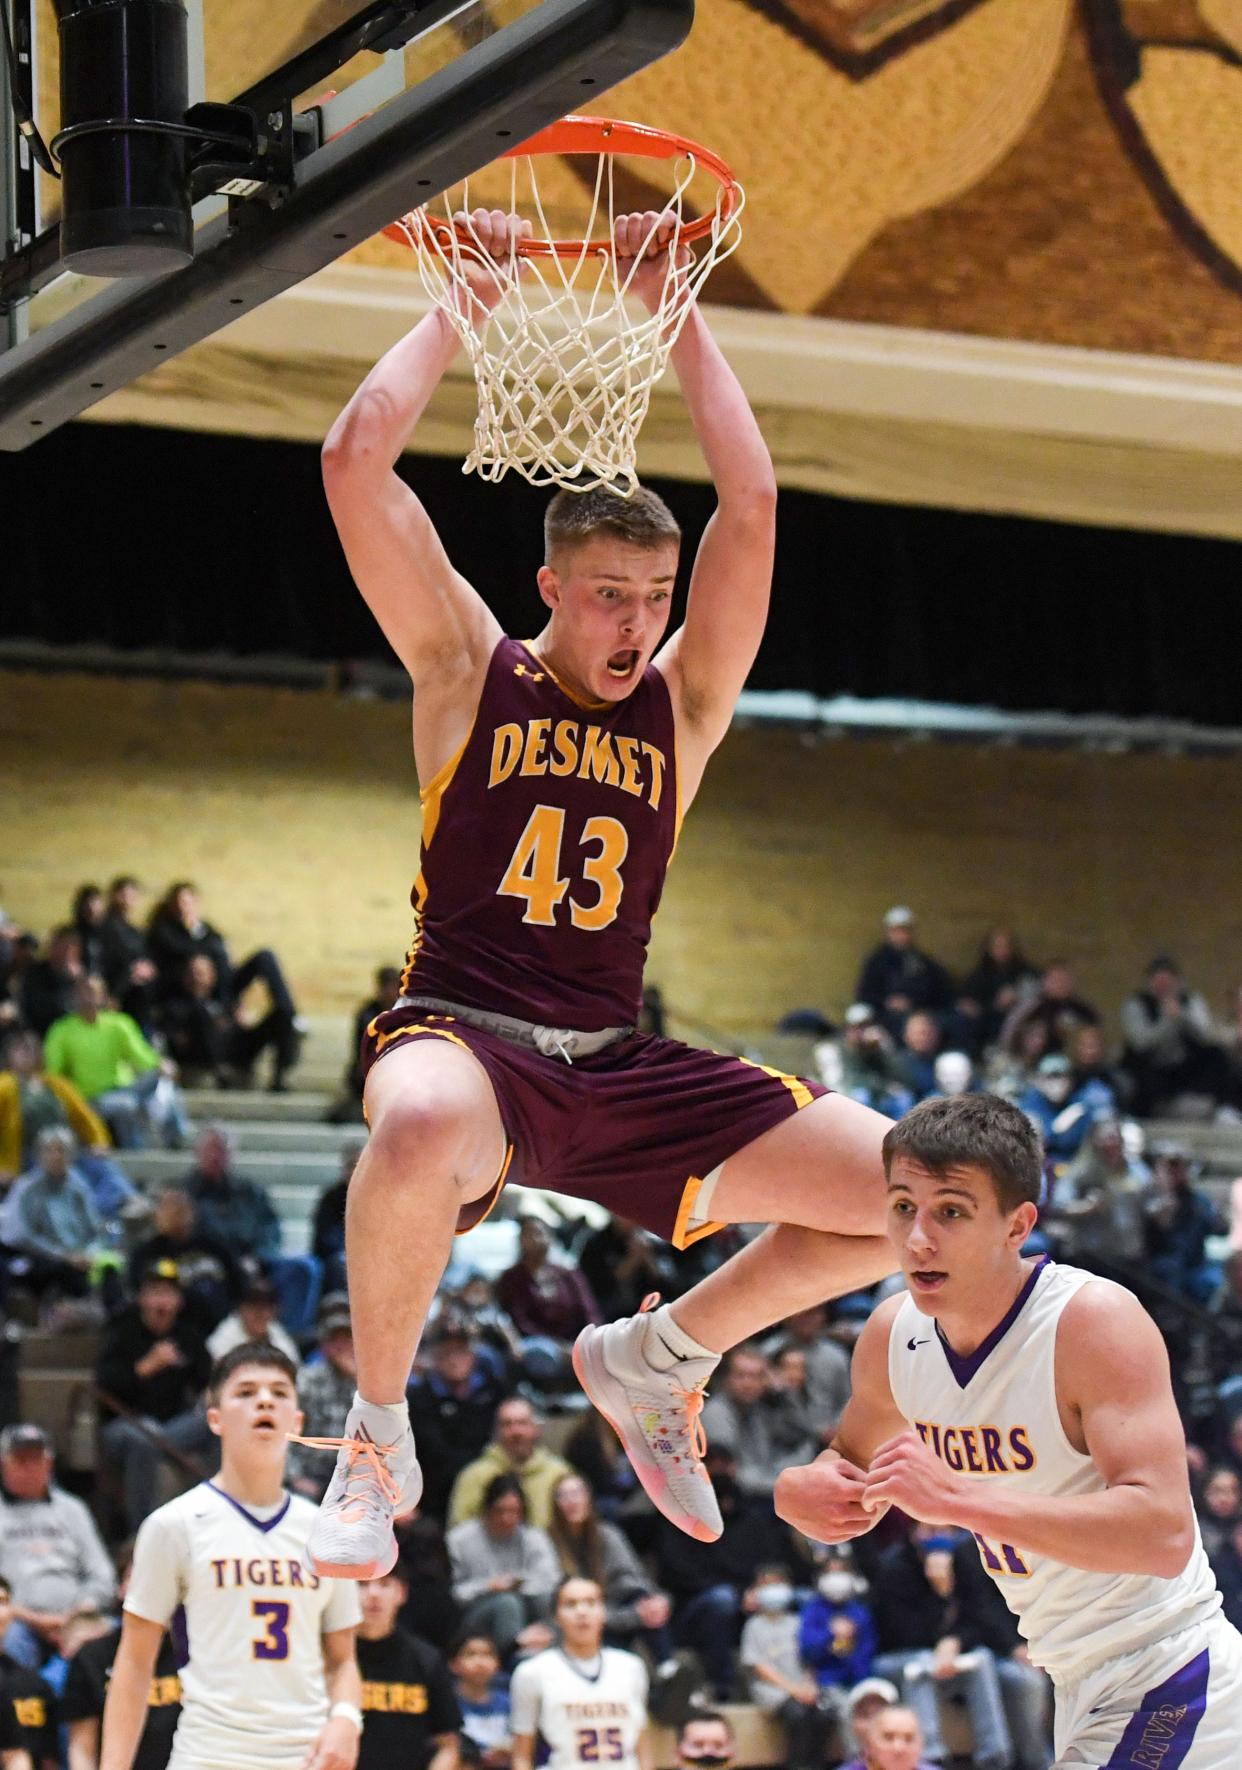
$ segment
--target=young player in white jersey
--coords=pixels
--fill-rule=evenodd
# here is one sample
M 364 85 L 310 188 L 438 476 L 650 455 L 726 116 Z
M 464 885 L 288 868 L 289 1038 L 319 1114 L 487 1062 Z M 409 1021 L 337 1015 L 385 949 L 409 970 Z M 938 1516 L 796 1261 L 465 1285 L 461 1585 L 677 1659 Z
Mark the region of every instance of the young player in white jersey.
M 287 1436 L 301 1427 L 294 1368 L 286 1356 L 266 1342 L 234 1347 L 215 1367 L 208 1393 L 208 1422 L 223 1444 L 220 1474 L 153 1512 L 139 1529 L 124 1610 L 122 1635 L 104 1711 L 100 1770 L 130 1770 L 144 1723 L 150 1678 L 164 1631 L 182 1612 L 189 1653 L 181 1672 L 182 1708 L 169 1770 L 354 1770 L 362 1724 L 360 1680 L 353 1641 L 360 1614 L 356 1585 L 318 1579 L 306 1558 L 305 1543 L 316 1507 L 283 1489 Z
M 1056 1686 L 1056 1753 L 1058 1766 L 1109 1766 L 1131 1770 L 1235 1770 L 1242 1761 L 1242 1638 L 1220 1615 L 1221 1598 L 1203 1551 L 1190 1499 L 1184 1436 L 1173 1398 L 1166 1349 L 1153 1321 L 1128 1290 L 1079 1270 L 1021 1254 L 1037 1218 L 1043 1159 L 1038 1134 L 1018 1108 L 991 1095 L 968 1095 L 925 1101 L 885 1136 L 890 1233 L 910 1290 L 876 1309 L 855 1348 L 852 1394 L 830 1448 L 812 1465 L 785 1473 L 777 1483 L 777 1509 L 788 1521 L 823 1542 L 864 1534 L 893 1503 L 918 1520 L 972 1530 L 984 1564 L 1017 1616 L 1033 1661 L 1047 1668 Z
M 512 1770 L 534 1770 L 537 1741 L 541 1736 L 549 1751 L 545 1770 L 578 1770 L 579 1766 L 615 1765 L 616 1770 L 652 1770 L 653 1760 L 647 1732 L 648 1675 L 643 1661 L 634 1654 L 603 1646 L 605 1607 L 602 1589 L 594 1580 L 570 1576 L 559 1587 L 554 1614 L 561 1634 L 560 1644 L 518 1664 L 511 1685 Z

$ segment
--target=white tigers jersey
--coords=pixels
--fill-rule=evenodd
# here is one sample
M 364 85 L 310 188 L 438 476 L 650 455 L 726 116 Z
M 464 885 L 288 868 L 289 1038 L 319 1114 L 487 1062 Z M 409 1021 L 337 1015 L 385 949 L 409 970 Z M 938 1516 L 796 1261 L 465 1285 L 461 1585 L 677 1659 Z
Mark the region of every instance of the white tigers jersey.
M 631 1653 L 607 1647 L 591 1662 L 575 1658 L 556 1646 L 517 1665 L 511 1684 L 511 1733 L 541 1735 L 550 1751 L 545 1770 L 578 1770 L 579 1766 L 615 1766 L 622 1770 L 638 1770 L 637 1744 L 647 1721 L 648 1674 L 643 1661 Z
M 936 1454 L 957 1472 L 1035 1496 L 1075 1496 L 1105 1491 L 1107 1485 L 1090 1456 L 1075 1449 L 1063 1431 L 1054 1387 L 1057 1327 L 1066 1304 L 1094 1275 L 1044 1258 L 1037 1264 L 1008 1314 L 969 1358 L 953 1353 L 937 1324 L 907 1297 L 894 1319 L 889 1344 L 889 1381 L 898 1410 Z M 1082 1571 L 975 1533 L 982 1562 L 1017 1618 L 1032 1659 L 1060 1682 L 1077 1679 L 1095 1665 L 1212 1618 L 1222 1604 L 1195 1523 L 1195 1543 L 1185 1569 L 1174 1578 Z
M 289 1495 L 279 1510 L 263 1520 L 207 1481 L 150 1514 L 138 1531 L 125 1611 L 178 1630 L 177 1612 L 183 1612 L 188 1660 L 181 1671 L 182 1707 L 170 1762 L 171 1770 L 225 1770 L 232 1766 L 298 1768 L 326 1720 L 329 1708 L 323 1664 L 322 1636 L 357 1626 L 361 1614 L 354 1582 L 320 1579 L 312 1570 L 304 1545 L 317 1508 L 305 1497 Z

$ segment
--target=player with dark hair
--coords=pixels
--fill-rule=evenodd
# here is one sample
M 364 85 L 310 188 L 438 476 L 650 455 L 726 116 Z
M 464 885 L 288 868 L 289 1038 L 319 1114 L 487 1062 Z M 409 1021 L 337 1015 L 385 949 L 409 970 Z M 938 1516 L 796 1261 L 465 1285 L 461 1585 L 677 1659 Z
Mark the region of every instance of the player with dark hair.
M 447 313 L 437 309 L 381 359 L 331 429 L 322 455 L 327 496 L 352 574 L 414 685 L 413 741 L 423 804 L 421 868 L 413 892 L 417 923 L 396 1006 L 367 1029 L 365 1105 L 373 1135 L 351 1181 L 346 1232 L 359 1378 L 336 1469 L 309 1547 L 321 1572 L 358 1577 L 392 1564 L 391 1514 L 415 1504 L 422 1486 L 404 1396 L 417 1341 L 454 1236 L 487 1216 L 507 1178 L 591 1199 L 682 1247 L 730 1222 L 766 1222 L 774 1227 L 671 1306 L 580 1334 L 574 1363 L 587 1393 L 616 1428 L 648 1494 L 673 1523 L 707 1541 L 720 1535 L 720 1514 L 700 1455 L 702 1391 L 723 1351 L 797 1309 L 873 1282 L 889 1269 L 879 1148 L 886 1121 L 857 1103 L 753 1062 L 637 1033 L 647 941 L 683 818 L 726 731 L 763 634 L 772 578 L 776 485 L 768 450 L 741 388 L 697 309 L 690 311 L 670 355 L 718 496 L 693 564 L 685 623 L 669 632 L 681 531 L 655 492 L 559 491 L 548 508 L 538 588 L 547 620 L 533 640 L 512 639 L 449 559 L 426 510 L 394 466 L 459 346 Z M 655 313 L 665 293 L 672 223 L 655 214 L 620 217 L 614 235 L 619 257 L 636 259 L 630 290 Z M 470 218 L 483 250 L 503 262 L 515 222 L 480 210 Z M 478 265 L 461 297 L 481 325 L 504 290 Z
M 621 1770 L 652 1770 L 653 1760 L 648 1732 L 648 1674 L 644 1662 L 636 1655 L 604 1645 L 605 1605 L 603 1590 L 597 1581 L 573 1575 L 562 1581 L 556 1593 L 554 1615 L 560 1634 L 559 1644 L 518 1663 L 511 1686 L 512 1770 L 535 1770 L 537 1741 L 544 1742 L 548 1770 L 578 1770 L 579 1766 L 614 1764 Z
M 208 1391 L 208 1424 L 222 1442 L 221 1472 L 149 1515 L 137 1535 L 119 1646 L 104 1711 L 100 1770 L 132 1770 L 147 1714 L 151 1681 L 165 1631 L 182 1611 L 189 1652 L 181 1671 L 182 1709 L 173 1744 L 171 1770 L 354 1770 L 362 1724 L 360 1681 L 353 1642 L 360 1611 L 356 1587 L 320 1581 L 305 1556 L 306 1530 L 315 1510 L 311 1502 L 284 1490 L 284 1469 L 289 1437 L 301 1423 L 293 1364 L 266 1341 L 233 1347 L 214 1367 Z
M 830 1447 L 813 1465 L 783 1473 L 775 1491 L 779 1514 L 813 1538 L 834 1543 L 865 1533 L 892 1504 L 915 1519 L 974 1532 L 984 1566 L 1016 1615 L 1032 1661 L 1048 1670 L 1056 1687 L 1056 1751 L 1059 1764 L 1235 1770 L 1242 1731 L 1242 1640 L 1220 1614 L 1221 1598 L 1201 1544 L 1189 1489 L 1185 1445 L 1161 1333 L 1131 1293 L 1112 1282 L 1022 1251 L 1035 1224 L 1043 1174 L 1040 1134 L 1020 1110 L 993 1095 L 928 1099 L 892 1128 L 885 1139 L 890 1234 L 910 1290 L 881 1303 L 863 1330 L 854 1354 L 852 1392 Z

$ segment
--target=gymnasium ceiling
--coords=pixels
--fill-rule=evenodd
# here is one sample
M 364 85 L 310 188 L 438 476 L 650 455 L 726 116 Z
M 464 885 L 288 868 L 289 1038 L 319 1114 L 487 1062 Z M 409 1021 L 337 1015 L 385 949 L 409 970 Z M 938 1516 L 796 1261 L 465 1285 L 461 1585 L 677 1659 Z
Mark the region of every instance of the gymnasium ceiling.
M 858 495 L 1242 536 L 1242 0 L 702 0 L 688 46 L 610 94 L 606 109 L 696 135 L 729 155 L 748 194 L 744 244 L 709 287 L 722 333 L 758 405 L 785 483 Z M 98 417 L 318 438 L 365 369 L 418 309 L 402 250 L 378 240 L 97 408 Z M 355 9 L 355 0 L 205 0 L 209 96 L 223 98 Z M 655 400 L 642 462 L 649 470 L 700 474 L 681 408 L 670 389 Z M 419 441 L 439 452 L 464 452 L 471 409 L 470 386 L 450 379 Z M 49 55 L 43 114 L 55 115 Z

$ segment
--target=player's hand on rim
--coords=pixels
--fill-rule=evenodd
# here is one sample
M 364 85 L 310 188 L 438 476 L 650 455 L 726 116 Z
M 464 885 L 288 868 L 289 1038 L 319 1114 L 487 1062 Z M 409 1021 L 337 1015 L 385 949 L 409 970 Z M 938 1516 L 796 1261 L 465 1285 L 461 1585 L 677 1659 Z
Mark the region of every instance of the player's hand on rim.
M 497 307 L 512 285 L 514 262 L 520 275 L 522 260 L 514 257 L 513 247 L 532 236 L 532 221 L 499 209 L 476 208 L 470 211 L 456 211 L 453 216 L 454 223 L 466 232 L 477 248 L 473 253 L 468 245 L 462 247 L 462 265 L 471 300 L 471 310 L 467 317 L 477 322 L 485 317 Z
M 613 243 L 619 278 L 623 283 L 629 277 L 629 290 L 652 311 L 657 311 L 663 299 L 667 280 L 671 275 L 684 284 L 684 274 L 692 262 L 691 248 L 679 242 L 673 254 L 669 251 L 678 234 L 679 220 L 671 210 L 626 213 L 616 217 L 613 226 Z M 642 259 L 631 271 L 631 261 L 636 259 Z
M 867 1477 L 862 1470 L 840 1456 L 824 1456 L 807 1465 L 786 1469 L 777 1479 L 774 1496 L 776 1514 L 812 1541 L 829 1544 L 852 1540 L 873 1528 L 885 1507 L 869 1511 L 865 1505 Z

